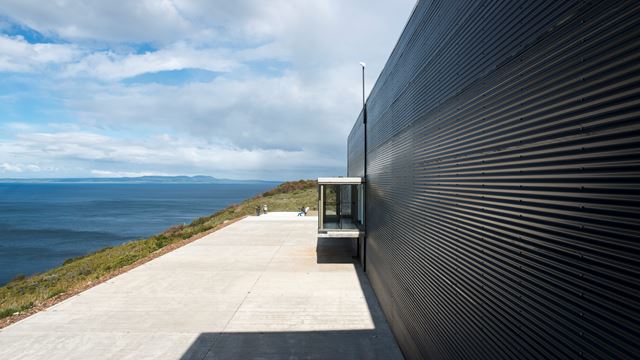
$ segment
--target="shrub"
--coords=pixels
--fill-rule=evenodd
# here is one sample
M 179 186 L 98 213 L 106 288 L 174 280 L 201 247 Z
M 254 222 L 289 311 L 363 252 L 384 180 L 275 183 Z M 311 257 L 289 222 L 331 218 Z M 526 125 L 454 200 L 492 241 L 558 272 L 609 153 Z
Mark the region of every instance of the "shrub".
M 262 194 L 263 197 L 277 195 L 275 194 L 287 193 L 292 192 L 296 190 L 303 190 L 311 188 L 315 188 L 317 185 L 317 180 L 299 180 L 297 181 L 286 182 L 277 186 L 277 187 Z

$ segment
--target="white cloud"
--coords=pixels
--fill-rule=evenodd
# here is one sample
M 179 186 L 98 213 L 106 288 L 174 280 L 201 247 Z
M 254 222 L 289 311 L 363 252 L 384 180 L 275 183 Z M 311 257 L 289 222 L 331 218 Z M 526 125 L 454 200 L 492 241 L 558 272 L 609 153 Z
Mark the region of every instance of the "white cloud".
M 345 164 L 346 136 L 360 110 L 360 61 L 367 62 L 367 89 L 371 88 L 399 35 L 415 1 L 353 1 L 331 0 L 314 2 L 242 0 L 234 1 L 184 0 L 146 1 L 94 1 L 66 0 L 42 6 L 37 0 L 5 0 L 0 3 L 0 15 L 71 44 L 30 44 L 20 37 L 4 37 L 6 45 L 0 44 L 0 71 L 36 71 L 40 93 L 50 94 L 57 108 L 37 120 L 52 125 L 12 131 L 8 140 L 0 143 L 0 161 L 25 163 L 46 162 L 42 168 L 60 169 L 60 173 L 98 176 L 100 171 L 119 173 L 201 173 L 221 176 L 256 177 L 311 177 L 315 174 L 341 174 Z M 128 83 L 121 80 L 147 73 L 195 68 L 219 73 L 214 80 L 181 83 L 166 86 L 155 83 Z M 274 59 L 282 63 L 272 65 Z
M 0 162 L 7 158 L 16 158 L 24 162 L 35 159 L 48 159 L 50 168 L 59 168 L 65 163 L 84 166 L 92 176 L 108 176 L 113 173 L 180 174 L 213 174 L 219 176 L 248 177 L 252 174 L 264 178 L 283 179 L 294 175 L 291 169 L 309 168 L 317 158 L 322 159 L 323 155 L 300 151 L 287 151 L 279 149 L 251 150 L 216 144 L 211 144 L 191 138 L 171 138 L 171 141 L 162 141 L 156 137 L 145 140 L 125 140 L 92 133 L 27 133 L 19 136 L 16 140 L 0 142 Z M 2 167 L 5 171 L 18 172 L 36 169 L 23 167 L 4 162 Z M 323 159 L 324 168 L 336 168 L 342 164 L 332 159 Z
M 118 80 L 148 73 L 196 68 L 216 72 L 228 72 L 240 65 L 233 58 L 232 54 L 225 50 L 209 49 L 194 49 L 184 44 L 180 43 L 157 51 L 140 54 L 119 54 L 112 52 L 98 52 L 85 57 L 77 63 L 71 65 L 66 69 L 66 74 L 71 76 L 80 74 L 84 74 L 106 80 Z
M 70 99 L 68 107 L 77 110 L 84 120 L 99 126 L 114 129 L 131 128 L 135 126 L 166 129 L 177 134 L 186 134 L 203 141 L 229 144 L 244 149 L 286 149 L 312 150 L 338 156 L 344 151 L 346 136 L 359 109 L 357 71 L 354 84 L 344 84 L 345 70 L 339 69 L 327 73 L 322 82 L 306 82 L 294 73 L 278 77 L 255 76 L 250 78 L 232 79 L 221 77 L 207 83 L 193 83 L 178 88 L 154 85 L 126 86 L 108 86 L 92 91 L 89 96 L 79 93 Z M 350 103 L 344 99 L 353 99 Z
M 271 38 L 291 29 L 287 26 L 294 21 L 305 23 L 319 17 L 330 17 L 339 0 L 307 2 L 280 0 L 263 1 L 259 0 L 214 1 L 210 0 L 96 0 L 92 1 L 76 0 L 53 1 L 44 6 L 37 0 L 3 0 L 0 4 L 0 13 L 6 14 L 17 21 L 45 34 L 54 34 L 66 39 L 81 41 L 98 41 L 112 43 L 125 43 L 146 42 L 163 45 L 186 39 L 208 42 L 226 41 L 230 37 L 235 40 L 249 38 L 256 42 Z M 346 11 L 357 9 L 361 12 L 366 11 L 366 7 L 350 7 Z M 364 3 L 373 7 L 379 0 Z M 356 12 L 349 16 L 357 16 Z
M 122 0 L 118 1 L 108 0 L 86 1 L 81 0 L 49 1 L 45 5 L 39 0 L 3 0 L 0 4 L 0 12 L 44 34 L 54 34 L 66 39 L 77 40 L 91 40 L 125 42 L 156 42 L 178 40 L 190 32 L 195 30 L 189 21 L 182 16 L 170 0 L 140 0 L 132 1 Z
M 0 35 L 0 71 L 6 71 L 23 72 L 36 70 L 40 66 L 50 64 L 57 64 L 69 62 L 79 57 L 81 52 L 76 46 L 65 44 L 50 44 L 46 43 L 36 44 L 31 44 L 19 36 L 12 37 Z
M 20 122 L 10 122 L 0 126 L 0 128 L 5 128 L 12 131 L 24 131 L 33 129 L 32 125 L 26 123 Z
M 38 172 L 42 170 L 41 167 L 35 164 L 14 164 L 5 162 L 1 164 L 0 163 L 0 168 L 3 172 L 8 173 L 12 173 L 33 172 Z
M 5 172 L 13 172 L 18 173 L 22 172 L 22 168 L 20 166 L 8 163 L 4 162 L 6 163 L 1 164 L 0 167 Z

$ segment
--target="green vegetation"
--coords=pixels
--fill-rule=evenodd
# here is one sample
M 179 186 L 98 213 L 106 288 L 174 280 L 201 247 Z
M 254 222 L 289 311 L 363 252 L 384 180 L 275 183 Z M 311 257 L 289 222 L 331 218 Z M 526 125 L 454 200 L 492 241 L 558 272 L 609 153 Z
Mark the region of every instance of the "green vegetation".
M 267 204 L 269 211 L 296 211 L 306 205 L 315 211 L 317 206 L 316 181 L 302 180 L 293 182 L 287 182 L 259 196 L 246 200 L 239 204 L 230 206 L 212 215 L 196 219 L 191 224 L 174 226 L 159 234 L 146 239 L 129 242 L 122 245 L 103 249 L 85 256 L 69 259 L 60 266 L 43 273 L 28 277 L 18 276 L 0 289 L 0 319 L 10 316 L 15 313 L 28 310 L 60 294 L 78 291 L 92 282 L 115 273 L 119 270 L 149 256 L 168 245 L 176 243 L 215 228 L 227 221 L 255 214 L 256 207 Z

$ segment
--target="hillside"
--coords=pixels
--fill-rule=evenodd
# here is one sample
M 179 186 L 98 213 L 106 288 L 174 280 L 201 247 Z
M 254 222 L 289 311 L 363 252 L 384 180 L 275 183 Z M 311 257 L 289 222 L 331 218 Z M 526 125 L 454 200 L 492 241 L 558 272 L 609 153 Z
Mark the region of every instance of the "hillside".
M 266 204 L 270 211 L 296 211 L 303 206 L 308 206 L 314 211 L 317 207 L 316 182 L 311 180 L 301 180 L 293 182 L 285 182 L 261 195 L 230 206 L 209 216 L 196 219 L 190 224 L 174 226 L 161 233 L 145 239 L 128 242 L 119 246 L 111 247 L 80 257 L 66 260 L 63 265 L 40 274 L 15 279 L 0 288 L 0 328 L 108 279 L 116 275 L 216 230 L 227 223 L 255 213 L 256 206 Z

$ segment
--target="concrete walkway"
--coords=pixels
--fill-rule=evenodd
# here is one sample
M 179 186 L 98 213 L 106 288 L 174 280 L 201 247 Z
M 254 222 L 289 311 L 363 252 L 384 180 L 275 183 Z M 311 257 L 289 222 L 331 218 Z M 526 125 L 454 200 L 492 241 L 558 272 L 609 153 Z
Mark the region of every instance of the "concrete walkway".
M 349 241 L 316 239 L 316 217 L 296 217 L 294 213 L 273 213 L 265 216 L 247 218 L 97 286 L 0 331 L 0 359 L 332 359 L 398 359 L 402 357 L 366 278 L 352 261 Z

